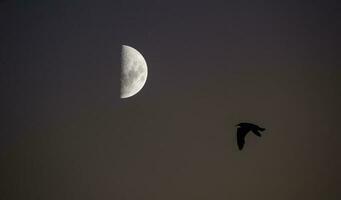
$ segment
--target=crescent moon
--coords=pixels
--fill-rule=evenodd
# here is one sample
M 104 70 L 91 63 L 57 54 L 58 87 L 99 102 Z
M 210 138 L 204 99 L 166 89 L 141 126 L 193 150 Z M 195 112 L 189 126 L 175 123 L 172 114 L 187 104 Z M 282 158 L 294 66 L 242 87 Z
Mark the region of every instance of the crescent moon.
M 135 49 L 131 47 L 126 45 L 122 45 L 121 58 L 121 88 L 120 97 L 123 98 L 127 98 L 132 96 L 138 93 L 143 87 L 147 79 L 148 70 L 146 62 L 142 54 Z

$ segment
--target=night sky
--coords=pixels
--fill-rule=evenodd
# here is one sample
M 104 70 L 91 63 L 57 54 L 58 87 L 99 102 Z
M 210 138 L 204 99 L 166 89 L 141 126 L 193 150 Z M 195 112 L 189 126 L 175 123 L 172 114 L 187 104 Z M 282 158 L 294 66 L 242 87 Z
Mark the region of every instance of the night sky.
M 109 1 L 41 0 L 0 0 L 0 89 L 1 93 L 0 160 L 0 200 L 7 200 L 210 200 L 295 200 L 299 199 L 320 200 L 341 200 L 341 131 L 341 73 L 340 6 L 330 1 L 209 1 L 113 0 Z M 120 99 L 120 52 L 122 44 L 134 47 L 143 54 L 148 65 L 148 79 L 143 89 L 132 98 Z M 239 152 L 236 141 L 236 123 L 251 122 L 267 129 L 261 138 L 249 134 L 244 149 Z

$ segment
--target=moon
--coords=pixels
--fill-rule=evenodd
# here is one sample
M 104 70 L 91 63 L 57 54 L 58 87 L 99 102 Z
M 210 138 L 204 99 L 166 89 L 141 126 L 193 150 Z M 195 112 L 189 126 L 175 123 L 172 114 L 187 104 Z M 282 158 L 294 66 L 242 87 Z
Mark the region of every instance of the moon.
M 138 93 L 143 87 L 147 79 L 148 70 L 146 62 L 142 54 L 135 49 L 131 47 L 126 45 L 122 45 L 121 56 L 121 86 L 120 97 L 123 98 L 127 98 L 132 96 Z

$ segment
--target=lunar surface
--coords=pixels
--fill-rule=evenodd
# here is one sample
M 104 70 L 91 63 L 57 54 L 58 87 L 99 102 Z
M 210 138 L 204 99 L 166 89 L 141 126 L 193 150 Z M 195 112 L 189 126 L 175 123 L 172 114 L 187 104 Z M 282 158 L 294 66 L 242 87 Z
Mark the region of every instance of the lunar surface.
M 135 49 L 129 46 L 123 45 L 122 44 L 121 59 L 121 90 L 120 97 L 123 98 L 127 98 L 132 96 L 138 93 L 143 87 L 146 81 L 148 71 L 146 62 L 143 56 Z

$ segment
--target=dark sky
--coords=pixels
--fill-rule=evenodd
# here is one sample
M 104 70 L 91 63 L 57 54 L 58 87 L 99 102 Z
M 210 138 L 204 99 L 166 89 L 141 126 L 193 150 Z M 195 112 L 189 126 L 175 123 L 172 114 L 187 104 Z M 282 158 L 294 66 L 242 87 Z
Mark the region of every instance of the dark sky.
M 0 155 L 0 199 L 9 200 L 80 200 L 175 200 L 227 200 L 246 200 L 250 199 L 269 200 L 323 199 L 336 200 L 341 199 L 340 120 L 341 85 L 340 38 L 340 6 L 330 1 L 202 1 L 160 1 L 154 0 L 126 1 L 91 1 L 1 0 L 0 5 L 0 80 L 1 98 Z M 119 99 L 120 76 L 120 52 L 122 43 L 134 47 L 144 55 L 148 65 L 148 79 L 143 89 L 136 95 L 127 99 Z M 268 128 L 261 139 L 253 135 L 248 136 L 244 150 L 239 152 L 236 143 L 236 123 L 247 121 Z

